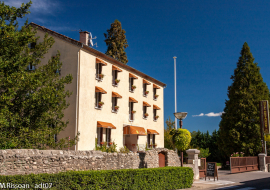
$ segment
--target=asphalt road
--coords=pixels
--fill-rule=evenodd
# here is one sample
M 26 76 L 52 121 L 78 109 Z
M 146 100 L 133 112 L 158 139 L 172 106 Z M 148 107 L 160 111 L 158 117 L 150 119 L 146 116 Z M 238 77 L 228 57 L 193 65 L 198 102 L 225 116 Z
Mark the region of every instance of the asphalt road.
M 230 185 L 226 187 L 210 188 L 212 189 L 227 190 L 225 189 L 236 190 L 270 190 L 270 173 L 266 172 L 256 171 L 240 173 L 232 174 L 229 171 L 219 170 L 218 175 L 219 173 L 219 179 L 222 180 L 234 182 L 236 183 Z
M 194 181 L 193 185 L 192 187 L 187 189 L 188 190 L 270 190 L 270 173 L 266 172 L 256 171 L 240 173 L 232 174 L 227 170 L 218 170 L 218 176 L 219 180 L 213 180 L 213 178 L 208 179 L 201 179 L 198 181 Z

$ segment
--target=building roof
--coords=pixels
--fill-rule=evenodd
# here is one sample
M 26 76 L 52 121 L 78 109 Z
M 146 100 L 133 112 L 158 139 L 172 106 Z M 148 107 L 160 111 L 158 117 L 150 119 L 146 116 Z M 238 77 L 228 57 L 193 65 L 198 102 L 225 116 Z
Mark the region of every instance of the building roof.
M 89 51 L 94 54 L 99 58 L 101 58 L 113 64 L 130 72 L 134 73 L 139 76 L 161 86 L 165 88 L 166 86 L 166 84 L 159 81 L 127 65 L 122 63 L 119 61 L 101 52 L 86 45 L 79 41 L 73 39 L 61 34 L 39 25 L 35 23 L 31 22 L 29 25 L 39 30 L 47 33 L 53 36 L 64 40 L 72 44 L 79 46 L 88 51 Z

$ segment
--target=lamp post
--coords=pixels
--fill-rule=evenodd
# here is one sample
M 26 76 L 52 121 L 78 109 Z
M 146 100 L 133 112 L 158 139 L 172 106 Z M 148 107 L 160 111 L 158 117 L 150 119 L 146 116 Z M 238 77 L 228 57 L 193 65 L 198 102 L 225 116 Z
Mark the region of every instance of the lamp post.
M 175 92 L 175 114 L 177 112 L 177 108 L 176 95 L 176 58 L 178 57 L 175 56 L 173 57 L 174 61 L 174 84 L 175 90 L 174 88 Z M 175 129 L 177 129 L 177 120 L 175 117 Z M 177 152 L 177 149 L 176 150 Z
M 179 123 L 180 128 L 182 129 L 182 124 L 183 124 L 182 120 L 186 118 L 187 114 L 187 112 L 178 112 L 174 113 L 174 115 L 176 120 L 179 119 L 180 120 Z M 181 151 L 181 165 L 183 168 L 183 151 Z

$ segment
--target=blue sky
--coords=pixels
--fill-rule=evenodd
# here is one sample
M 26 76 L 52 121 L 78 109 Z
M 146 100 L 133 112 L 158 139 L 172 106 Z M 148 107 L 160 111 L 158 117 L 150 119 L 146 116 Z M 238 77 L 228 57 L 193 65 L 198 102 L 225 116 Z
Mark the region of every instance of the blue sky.
M 85 0 L 33 0 L 33 4 L 30 9 L 29 22 L 34 22 L 79 41 L 79 34 L 76 30 L 80 29 L 89 31 L 98 38 L 93 42 L 98 44 L 97 50 L 105 52 L 107 48 L 104 39 L 104 34 L 114 20 L 118 19 L 122 24 L 122 28 L 126 30 L 126 35 L 129 46 L 126 51 L 129 60 L 128 65 L 137 69 L 167 84 L 164 90 L 164 114 L 165 120 L 170 117 L 174 120 L 174 66 L 173 57 L 177 56 L 177 112 L 188 112 L 188 116 L 183 122 L 183 127 L 191 131 L 197 130 L 204 131 L 208 130 L 211 132 L 219 127 L 220 115 L 224 108 L 227 97 L 227 88 L 233 82 L 230 78 L 234 71 L 243 43 L 247 42 L 255 59 L 261 69 L 262 77 L 268 86 L 270 82 L 269 67 L 270 39 L 269 35 L 270 25 L 270 1 L 264 0 L 259 1 L 239 0 L 218 0 L 171 0 L 167 1 L 155 0 L 147 0 L 125 1 L 116 0 L 112 1 L 104 0 L 89 1 Z M 23 2 L 28 2 L 28 0 L 5 0 L 6 4 L 18 7 Z

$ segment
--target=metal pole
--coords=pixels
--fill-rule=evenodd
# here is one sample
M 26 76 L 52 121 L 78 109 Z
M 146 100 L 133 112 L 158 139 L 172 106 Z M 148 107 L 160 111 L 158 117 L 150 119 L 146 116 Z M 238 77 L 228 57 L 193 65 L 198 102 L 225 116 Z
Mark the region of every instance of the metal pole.
M 183 151 L 181 151 L 181 167 L 183 167 Z M 180 127 L 182 130 L 182 124 L 183 126 L 182 118 L 179 122 Z
M 176 97 L 176 58 L 178 57 L 175 56 L 173 57 L 174 61 L 174 79 L 175 93 L 175 114 L 177 112 L 177 108 Z M 177 129 L 177 119 L 175 116 L 175 129 Z M 175 150 L 178 155 L 177 147 Z

